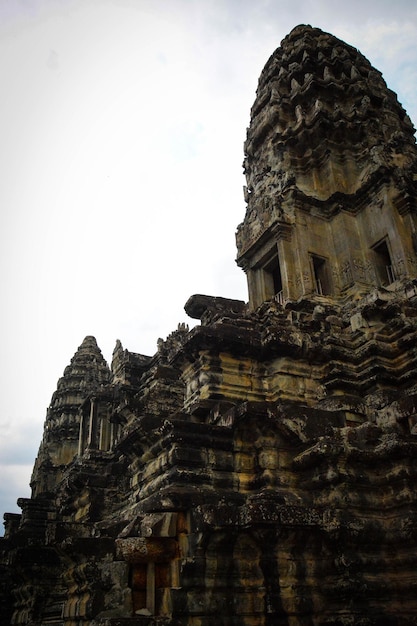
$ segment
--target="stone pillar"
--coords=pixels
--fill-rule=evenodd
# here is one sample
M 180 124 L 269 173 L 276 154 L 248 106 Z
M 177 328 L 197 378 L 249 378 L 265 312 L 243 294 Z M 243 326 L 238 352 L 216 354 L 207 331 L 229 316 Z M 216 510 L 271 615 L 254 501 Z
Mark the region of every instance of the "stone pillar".
M 78 455 L 82 456 L 86 447 L 88 434 L 88 425 L 87 420 L 89 420 L 89 414 L 87 416 L 83 406 L 80 410 L 80 427 L 79 432 Z
M 146 589 L 146 607 L 151 614 L 151 615 L 155 615 L 155 562 L 153 561 L 147 563 Z
M 88 447 L 93 449 L 97 449 L 98 445 L 98 434 L 97 413 L 98 403 L 96 399 L 92 398 L 90 404 L 90 411 L 89 428 Z

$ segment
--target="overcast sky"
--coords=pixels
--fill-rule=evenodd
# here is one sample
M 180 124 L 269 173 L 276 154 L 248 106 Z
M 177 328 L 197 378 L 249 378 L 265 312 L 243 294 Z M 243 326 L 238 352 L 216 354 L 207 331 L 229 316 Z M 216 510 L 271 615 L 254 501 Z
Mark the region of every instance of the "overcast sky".
M 417 1 L 409 0 L 157 0 L 0 0 L 0 72 L 3 88 L 0 104 L 0 146 L 1 317 L 0 512 L 18 512 L 17 497 L 29 497 L 29 479 L 41 438 L 46 410 L 59 377 L 86 335 L 94 335 L 108 362 L 117 338 L 131 351 L 153 355 L 159 337 L 165 338 L 181 322 L 189 322 L 182 306 L 194 292 L 247 300 L 246 278 L 235 262 L 235 229 L 244 217 L 243 143 L 259 75 L 270 55 L 294 26 L 303 22 L 322 28 L 359 48 L 383 76 L 417 125 Z

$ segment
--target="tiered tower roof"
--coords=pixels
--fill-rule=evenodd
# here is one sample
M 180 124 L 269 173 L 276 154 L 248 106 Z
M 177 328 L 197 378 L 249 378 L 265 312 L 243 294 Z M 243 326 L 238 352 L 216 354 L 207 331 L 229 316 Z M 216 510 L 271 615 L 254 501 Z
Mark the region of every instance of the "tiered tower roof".
M 77 350 L 57 384 L 57 388 L 53 395 L 47 413 L 44 430 L 44 436 L 39 451 L 31 481 L 32 489 L 35 495 L 51 489 L 51 481 L 56 482 L 56 472 L 51 468 L 61 468 L 69 463 L 77 453 L 79 436 L 79 408 L 86 397 L 110 382 L 110 370 L 98 346 L 95 337 L 87 336 Z

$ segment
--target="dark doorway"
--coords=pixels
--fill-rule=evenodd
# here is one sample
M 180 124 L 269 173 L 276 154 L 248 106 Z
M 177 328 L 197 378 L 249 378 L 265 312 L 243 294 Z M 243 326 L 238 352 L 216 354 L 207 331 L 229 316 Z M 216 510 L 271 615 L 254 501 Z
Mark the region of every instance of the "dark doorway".
M 277 297 L 278 302 L 282 304 L 283 292 L 282 278 L 278 256 L 275 256 L 268 264 L 264 266 L 264 278 L 265 282 L 266 298 L 269 299 L 273 297 Z
M 372 249 L 374 253 L 374 265 L 378 283 L 382 286 L 392 284 L 396 279 L 395 272 L 388 246 L 387 241 L 383 240 L 374 246 Z
M 330 279 L 328 269 L 328 264 L 326 259 L 315 255 L 311 255 L 311 261 L 314 283 L 314 289 L 317 294 L 322 295 L 330 295 L 332 292 Z

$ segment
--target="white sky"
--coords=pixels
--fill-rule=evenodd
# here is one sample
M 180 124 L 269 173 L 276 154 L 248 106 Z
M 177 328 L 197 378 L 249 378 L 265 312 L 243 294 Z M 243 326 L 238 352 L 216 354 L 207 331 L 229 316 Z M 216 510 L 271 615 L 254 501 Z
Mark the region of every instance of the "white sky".
M 108 362 L 117 338 L 131 351 L 154 355 L 158 337 L 165 338 L 181 322 L 189 322 L 182 306 L 194 292 L 247 300 L 246 277 L 237 266 L 234 234 L 246 211 L 242 192 L 243 143 L 259 75 L 270 55 L 294 26 L 304 22 L 323 29 L 359 48 L 383 75 L 417 125 L 417 0 L 231 0 L 0 0 L 0 73 L 4 90 L 0 102 L 0 153 L 1 313 L 0 512 L 19 512 L 15 499 L 29 496 L 29 479 L 42 434 L 46 409 L 59 377 L 86 335 L 94 334 Z

